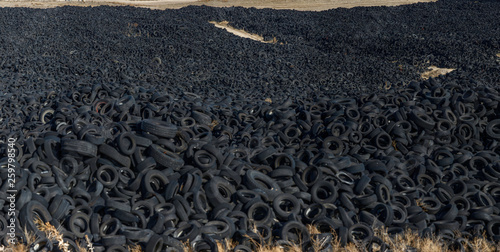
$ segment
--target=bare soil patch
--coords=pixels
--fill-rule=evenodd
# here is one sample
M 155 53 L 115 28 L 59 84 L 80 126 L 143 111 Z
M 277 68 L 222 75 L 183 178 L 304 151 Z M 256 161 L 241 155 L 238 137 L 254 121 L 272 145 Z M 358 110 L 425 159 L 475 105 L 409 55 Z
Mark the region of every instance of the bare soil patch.
M 430 71 L 427 71 L 421 74 L 422 79 L 428 79 L 431 77 L 435 78 L 441 75 L 444 75 L 455 70 L 456 69 L 450 68 L 439 68 L 435 66 L 431 66 L 427 69 Z
M 250 33 L 242 29 L 237 29 L 231 26 L 230 26 L 228 21 L 223 21 L 219 22 L 213 21 L 209 21 L 209 23 L 213 24 L 218 28 L 224 29 L 228 32 L 240 37 L 247 38 L 257 41 L 265 43 L 277 43 L 276 39 L 266 41 L 263 37 L 257 34 Z

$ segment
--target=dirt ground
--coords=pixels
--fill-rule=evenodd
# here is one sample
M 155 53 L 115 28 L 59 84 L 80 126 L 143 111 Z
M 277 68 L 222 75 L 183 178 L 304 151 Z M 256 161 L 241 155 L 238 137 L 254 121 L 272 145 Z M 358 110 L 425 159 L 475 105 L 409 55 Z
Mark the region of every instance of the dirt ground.
M 229 7 L 233 6 L 280 9 L 291 9 L 305 11 L 318 11 L 336 8 L 350 8 L 358 6 L 391 6 L 416 3 L 419 2 L 432 2 L 437 0 L 168 0 L 146 1 L 116 0 L 96 0 L 74 1 L 54 1 L 36 0 L 32 1 L 22 0 L 4 0 L 0 2 L 0 7 L 21 7 L 44 8 L 49 8 L 68 5 L 77 6 L 97 6 L 101 5 L 122 6 L 126 5 L 156 9 L 172 9 L 181 8 L 190 5 L 204 5 L 216 7 Z

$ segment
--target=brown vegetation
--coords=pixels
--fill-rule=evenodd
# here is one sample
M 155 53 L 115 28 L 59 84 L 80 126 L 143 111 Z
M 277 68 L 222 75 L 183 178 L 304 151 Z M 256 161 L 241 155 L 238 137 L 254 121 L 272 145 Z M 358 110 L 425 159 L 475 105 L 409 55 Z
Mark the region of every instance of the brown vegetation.
M 455 251 L 450 249 L 440 240 L 436 237 L 428 238 L 421 238 L 415 233 L 408 230 L 404 234 L 392 236 L 388 234 L 386 229 L 377 229 L 374 234 L 382 239 L 394 251 L 408 251 L 409 248 L 413 248 L 419 251 L 430 251 L 451 252 Z M 53 242 L 61 251 L 68 251 L 69 244 L 65 242 L 60 231 L 49 223 L 44 223 L 39 219 L 34 221 L 41 232 L 44 232 L 47 238 Z M 500 243 L 494 244 L 485 238 L 474 238 L 469 240 L 464 240 L 468 245 L 470 251 L 493 252 L 500 251 Z M 280 252 L 284 251 L 297 252 L 302 251 L 300 246 L 296 244 L 288 247 L 280 247 L 274 246 L 270 243 L 264 244 L 255 241 L 256 252 Z M 21 252 L 29 251 L 30 245 L 35 241 L 37 237 L 25 229 L 24 234 L 27 241 L 26 245 L 21 243 L 10 247 L 0 247 L 0 252 L 4 251 Z M 360 244 L 350 243 L 343 247 L 334 232 L 331 244 L 333 251 L 342 251 L 351 252 L 366 251 Z M 325 241 L 320 239 L 315 239 L 313 235 L 321 233 L 313 226 L 308 226 L 313 248 L 317 251 L 321 248 L 325 246 Z M 218 247 L 219 251 L 230 251 L 237 245 L 235 242 L 228 240 L 218 242 Z M 87 236 L 86 241 L 87 247 L 81 247 L 79 241 L 74 241 L 79 245 L 78 252 L 93 252 L 93 246 Z M 136 244 L 128 246 L 128 250 L 132 252 L 139 252 L 143 251 L 139 245 Z M 184 243 L 185 246 L 184 251 L 194 251 L 190 248 L 188 243 Z

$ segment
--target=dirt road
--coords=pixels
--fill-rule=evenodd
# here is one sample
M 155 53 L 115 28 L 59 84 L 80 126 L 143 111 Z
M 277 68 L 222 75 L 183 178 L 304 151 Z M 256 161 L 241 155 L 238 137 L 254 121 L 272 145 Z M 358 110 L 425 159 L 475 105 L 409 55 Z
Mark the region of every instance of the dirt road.
M 122 6 L 134 6 L 155 9 L 172 9 L 181 8 L 190 5 L 204 5 L 216 7 L 229 7 L 233 6 L 280 9 L 292 9 L 304 11 L 318 11 L 336 8 L 350 8 L 360 6 L 391 6 L 416 3 L 419 2 L 432 2 L 437 0 L 168 0 L 146 1 L 116 0 L 96 0 L 74 1 L 43 1 L 37 0 L 33 1 L 19 0 L 8 0 L 6 1 L 0 1 L 0 7 L 20 7 L 43 8 L 49 8 L 68 5 L 75 6 L 97 6 L 101 5 Z

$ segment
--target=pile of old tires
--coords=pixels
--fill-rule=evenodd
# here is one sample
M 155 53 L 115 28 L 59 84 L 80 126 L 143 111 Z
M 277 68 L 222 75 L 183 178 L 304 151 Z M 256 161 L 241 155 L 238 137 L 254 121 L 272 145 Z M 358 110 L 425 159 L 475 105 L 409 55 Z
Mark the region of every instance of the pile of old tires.
M 182 91 L 219 96 L 255 89 L 254 96 L 277 96 L 284 98 L 302 93 L 319 92 L 330 95 L 352 96 L 357 94 L 378 92 L 386 86 L 405 84 L 417 79 L 431 65 L 455 69 L 456 77 L 467 81 L 474 80 L 477 85 L 498 84 L 499 75 L 498 54 L 500 50 L 498 1 L 441 0 L 436 2 L 389 7 L 360 7 L 349 9 L 342 8 L 319 12 L 308 12 L 234 7 L 230 8 L 215 8 L 192 6 L 176 10 L 153 10 L 129 7 L 111 7 L 103 6 L 90 8 L 65 7 L 49 9 L 0 8 L 0 24 L 2 35 L 0 39 L 0 77 L 3 89 L 13 92 L 22 88 L 26 92 L 53 89 L 59 92 L 76 85 L 115 83 L 145 87 L 168 87 L 173 92 Z M 277 39 L 274 45 L 236 36 L 214 26 L 208 21 L 228 21 L 231 26 L 264 36 L 266 40 Z
M 223 97 L 216 100 L 206 99 L 192 93 L 171 94 L 150 89 L 128 89 L 115 85 L 92 85 L 59 95 L 49 91 L 37 97 L 9 93 L 2 96 L 4 114 L 23 115 L 10 121 L 11 128 L 2 130 L 2 139 L 16 138 L 16 166 L 17 214 L 20 225 L 40 236 L 38 248 L 51 246 L 33 221 L 37 216 L 59 228 L 68 242 L 76 247 L 74 241 L 88 236 L 97 250 L 124 251 L 124 244 L 140 243 L 147 251 L 182 250 L 182 242 L 189 242 L 195 250 L 215 250 L 217 240 L 231 238 L 239 243 L 237 249 L 248 252 L 256 248 L 252 238 L 260 242 L 300 243 L 306 250 L 312 246 L 306 225 L 318 226 L 321 239 L 332 239 L 332 230 L 338 234 L 342 243 L 359 242 L 368 248 L 389 246 L 373 235 L 376 227 L 388 227 L 389 234 L 397 234 L 409 229 L 424 235 L 438 235 L 452 246 L 467 246 L 460 239 L 486 234 L 493 242 L 500 239 L 500 126 L 499 89 L 490 87 L 464 88 L 452 83 L 444 85 L 432 78 L 428 81 L 410 83 L 407 87 L 386 92 L 350 98 L 317 97 L 309 99 L 288 99 L 280 103 Z M 4 210 L 8 207 L 7 194 L 2 192 Z M 6 170 L 7 158 L 2 158 L 2 169 Z M 2 181 L 7 181 L 7 172 L 2 171 Z M 7 224 L 6 218 L 0 215 L 0 222 Z M 3 183 L 2 191 L 8 190 L 7 183 Z M 24 234 L 18 229 L 20 240 Z
M 218 251 L 217 242 L 229 238 L 237 243 L 235 251 L 253 251 L 261 242 L 283 246 L 300 243 L 304 251 L 312 251 L 312 240 L 322 240 L 320 251 L 330 251 L 334 231 L 342 244 L 353 242 L 370 251 L 391 249 L 373 230 L 384 227 L 391 236 L 411 230 L 422 236 L 435 236 L 452 249 L 468 249 L 468 239 L 483 235 L 491 242 L 500 242 L 500 62 L 495 56 L 500 36 L 497 1 L 449 1 L 407 6 L 339 9 L 319 13 L 233 8 L 190 7 L 177 10 L 158 11 L 125 7 L 33 9 L 0 9 L 0 162 L 0 244 L 7 245 L 10 219 L 14 217 L 18 241 L 26 241 L 24 227 L 38 237 L 31 245 L 31 251 L 58 251 L 58 247 L 34 222 L 38 218 L 55 226 L 73 251 L 90 241 L 94 251 L 127 251 L 127 245 L 138 244 L 146 251 L 182 251 L 186 243 L 196 251 Z M 212 26 L 208 21 L 229 19 L 236 27 L 278 38 L 283 44 L 266 44 L 234 36 Z M 419 81 L 418 72 L 429 62 L 458 68 L 446 76 Z M 316 226 L 321 234 L 309 235 L 308 225 Z M 15 211 L 11 205 L 11 190 L 15 190 Z

